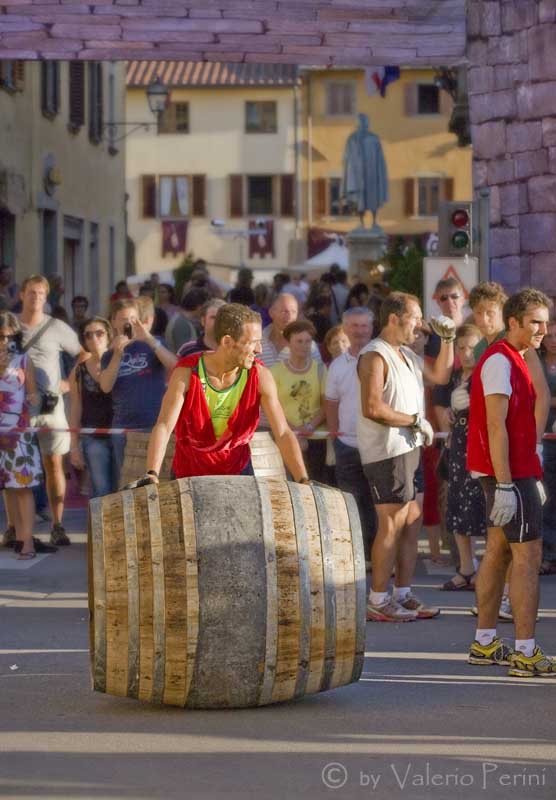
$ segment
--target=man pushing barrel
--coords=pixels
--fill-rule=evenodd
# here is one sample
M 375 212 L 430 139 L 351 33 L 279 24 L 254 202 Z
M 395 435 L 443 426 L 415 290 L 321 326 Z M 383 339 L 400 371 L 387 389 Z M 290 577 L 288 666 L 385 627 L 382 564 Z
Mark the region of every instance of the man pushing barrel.
M 215 351 L 195 354 L 180 359 L 172 374 L 157 421 L 150 435 L 145 476 L 127 487 L 132 488 L 158 482 L 158 475 L 171 434 L 175 429 L 176 443 L 172 469 L 176 478 L 211 475 L 252 475 L 249 443 L 258 426 L 260 405 L 268 419 L 274 438 L 288 469 L 297 482 L 309 482 L 297 438 L 287 423 L 278 398 L 275 382 L 270 372 L 256 357 L 262 352 L 262 328 L 260 315 L 242 304 L 229 303 L 221 307 L 216 315 L 214 333 L 217 346 Z

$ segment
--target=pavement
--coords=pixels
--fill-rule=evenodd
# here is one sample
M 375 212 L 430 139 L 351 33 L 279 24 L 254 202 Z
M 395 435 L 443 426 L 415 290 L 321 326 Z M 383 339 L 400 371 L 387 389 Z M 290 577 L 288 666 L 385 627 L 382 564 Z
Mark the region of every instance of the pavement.
M 1 798 L 94 799 L 255 798 L 262 800 L 301 798 L 446 800 L 456 798 L 556 798 L 556 679 L 508 679 L 505 668 L 468 666 L 465 658 L 476 624 L 468 609 L 475 596 L 469 592 L 447 593 L 435 589 L 451 572 L 434 566 L 421 554 L 414 588 L 426 600 L 443 606 L 440 618 L 405 624 L 367 623 L 365 672 L 358 684 L 281 705 L 238 711 L 191 711 L 151 705 L 92 692 L 89 673 L 85 509 L 69 510 L 64 521 L 74 544 L 31 562 L 16 562 L 11 551 L 0 549 L 0 794 Z M 556 576 L 541 577 L 541 612 L 536 638 L 550 652 L 556 652 Z M 498 631 L 512 642 L 513 625 L 505 623 Z M 41 524 L 37 531 L 46 540 L 49 526 Z

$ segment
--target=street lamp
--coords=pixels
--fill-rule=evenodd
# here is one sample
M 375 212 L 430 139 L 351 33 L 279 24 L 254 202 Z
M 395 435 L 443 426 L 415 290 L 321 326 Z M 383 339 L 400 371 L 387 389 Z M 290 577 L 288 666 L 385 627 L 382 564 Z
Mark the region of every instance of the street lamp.
M 158 75 L 149 85 L 147 89 L 147 98 L 150 111 L 155 115 L 159 116 L 164 110 L 168 100 L 169 92 Z
M 108 131 L 110 149 L 114 149 L 113 147 L 117 142 L 121 141 L 139 129 L 143 129 L 147 130 L 154 125 L 158 127 L 161 114 L 164 112 L 168 101 L 169 91 L 158 75 L 149 85 L 146 92 L 149 109 L 156 118 L 156 122 L 116 122 L 112 121 L 105 123 L 103 127 Z M 117 138 L 115 138 L 115 132 L 117 127 L 131 127 L 131 129 Z

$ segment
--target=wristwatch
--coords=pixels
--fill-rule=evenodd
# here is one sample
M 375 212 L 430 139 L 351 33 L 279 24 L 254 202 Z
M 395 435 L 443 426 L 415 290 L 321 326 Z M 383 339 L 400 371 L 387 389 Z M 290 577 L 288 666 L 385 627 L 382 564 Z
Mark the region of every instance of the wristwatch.
M 153 470 L 148 470 L 145 474 L 153 476 L 158 479 L 159 477 L 159 475 L 157 471 Z

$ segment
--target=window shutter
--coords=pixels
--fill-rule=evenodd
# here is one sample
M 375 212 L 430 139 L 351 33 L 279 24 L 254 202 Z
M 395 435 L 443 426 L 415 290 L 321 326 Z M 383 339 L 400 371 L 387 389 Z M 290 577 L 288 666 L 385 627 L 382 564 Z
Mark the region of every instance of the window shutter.
M 454 196 L 454 180 L 452 177 L 444 178 L 444 201 L 452 201 Z
M 404 202 L 405 200 L 404 208 L 405 216 L 409 217 L 415 215 L 414 191 L 415 193 L 415 182 L 413 178 L 406 178 L 404 181 Z
M 322 217 L 326 215 L 327 211 L 327 205 L 326 201 L 327 187 L 325 178 L 317 178 L 313 180 L 313 217 Z
M 415 83 L 405 84 L 405 114 L 408 116 L 415 116 L 418 112 L 418 84 Z
M 294 196 L 294 175 L 292 174 L 280 175 L 281 188 L 280 186 L 280 215 L 283 217 L 290 217 L 294 216 L 295 199 Z
M 48 104 L 48 76 L 49 66 L 48 62 L 43 61 L 41 64 L 41 109 L 43 113 L 48 113 L 49 109 Z
M 25 83 L 25 62 L 21 60 L 14 61 L 14 82 L 15 88 L 19 91 L 23 91 Z
M 142 216 L 145 218 L 152 218 L 156 217 L 156 176 L 152 175 L 142 175 Z
M 192 175 L 192 192 L 193 196 L 192 201 L 192 212 L 193 216 L 198 216 L 202 217 L 206 216 L 206 179 L 205 175 Z
M 244 217 L 243 206 L 243 175 L 230 175 L 230 217 Z
M 451 115 L 453 107 L 453 100 L 450 94 L 440 88 L 439 93 L 439 109 L 441 114 L 447 116 Z
M 83 62 L 74 61 L 69 63 L 69 108 L 70 106 L 69 118 L 70 126 L 74 128 L 79 128 L 84 124 L 85 116 L 84 102 L 85 88 L 85 66 Z

